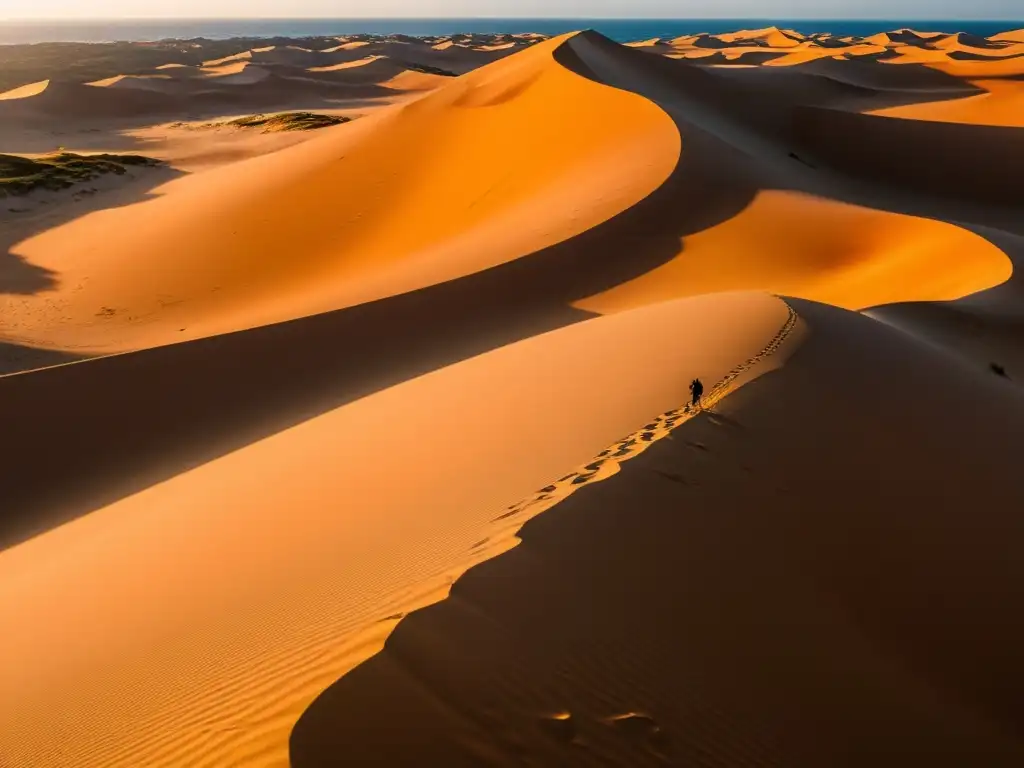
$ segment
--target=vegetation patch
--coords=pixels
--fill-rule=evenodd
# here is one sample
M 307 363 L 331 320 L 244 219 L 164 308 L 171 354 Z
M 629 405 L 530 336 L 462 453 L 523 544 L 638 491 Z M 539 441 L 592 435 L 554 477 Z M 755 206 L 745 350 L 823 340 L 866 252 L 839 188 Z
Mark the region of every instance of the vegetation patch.
M 252 115 L 227 121 L 226 125 L 248 128 L 262 128 L 264 132 L 302 131 L 318 129 L 349 122 L 352 118 L 341 116 L 336 116 L 307 112 L 289 112 L 269 115 L 262 114 Z
M 108 174 L 124 175 L 129 166 L 161 166 L 161 161 L 139 155 L 100 154 L 82 155 L 66 152 L 59 152 L 37 158 L 29 158 L 13 155 L 0 154 L 0 198 L 26 194 L 37 189 L 58 190 Z
M 403 62 L 402 63 L 407 69 L 423 73 L 447 77 L 458 77 L 456 73 L 437 67 L 432 66 L 419 63 Z

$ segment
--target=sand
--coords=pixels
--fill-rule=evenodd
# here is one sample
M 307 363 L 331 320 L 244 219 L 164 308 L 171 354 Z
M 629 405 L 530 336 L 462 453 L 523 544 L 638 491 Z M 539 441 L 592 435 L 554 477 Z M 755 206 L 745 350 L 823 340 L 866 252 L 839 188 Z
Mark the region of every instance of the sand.
M 766 345 L 788 317 L 784 303 L 762 294 L 701 297 L 584 322 L 487 353 L 360 399 L 159 484 L 0 554 L 0 602 L 17 601 L 19 620 L 0 640 L 12 674 L 4 682 L 28 695 L 4 699 L 5 754 L 17 763 L 54 758 L 52 728 L 67 733 L 59 760 L 107 765 L 220 765 L 243 758 L 282 765 L 290 724 L 328 683 L 378 648 L 397 615 L 442 597 L 449 581 L 475 562 L 511 547 L 520 519 L 500 518 L 509 506 L 591 459 L 657 414 L 675 407 L 693 375 L 715 382 Z M 158 730 L 111 728 L 127 711 L 140 720 L 166 724 Z M 496 476 L 490 469 L 507 461 L 507 444 L 536 446 Z M 89 375 L 90 364 L 41 370 L 52 377 Z M 61 633 L 39 638 L 38 623 L 62 615 Z M 679 327 L 705 323 L 714 333 L 681 337 Z M 0 390 L 31 383 L 32 374 L 0 379 Z M 141 357 L 138 364 L 168 371 L 159 354 Z M 82 439 L 72 419 L 62 441 Z M 62 690 L 60 712 L 53 712 L 51 694 Z M 622 370 L 644 371 L 628 382 L 618 377 Z
M 571 238 L 643 199 L 668 176 L 676 162 L 679 138 L 674 125 L 659 109 L 642 98 L 595 84 L 559 66 L 550 53 L 560 41 L 551 41 L 473 73 L 414 102 L 326 130 L 298 146 L 181 180 L 146 204 L 84 217 L 13 245 L 12 252 L 37 267 L 63 275 L 55 294 L 1 299 L 4 336 L 32 346 L 118 351 L 226 332 L 371 301 L 484 269 Z M 578 212 L 548 223 L 542 213 L 555 208 Z M 568 153 L 557 136 L 573 125 L 574 145 Z M 161 274 L 159 297 L 151 290 L 153 270 Z M 546 167 L 543 175 L 524 172 L 533 163 Z M 136 258 L 141 246 L 150 252 L 146 261 Z M 434 151 L 423 154 L 420 142 L 429 142 Z M 467 177 L 466 168 L 488 169 Z M 505 150 L 494 154 L 495 141 Z
M 1020 544 L 1024 531 L 1015 510 L 1024 498 L 1024 485 L 1013 478 L 1009 457 L 1021 448 L 1022 400 L 1017 387 L 978 375 L 867 318 L 797 302 L 809 334 L 782 369 L 757 380 L 715 409 L 684 424 L 606 482 L 585 489 L 523 526 L 519 547 L 470 571 L 453 586 L 449 599 L 402 620 L 380 653 L 341 679 L 306 712 L 291 734 L 292 766 L 330 766 L 341 756 L 355 764 L 536 765 L 907 765 L 1018 765 L 1024 753 L 1016 736 L 1021 712 L 1012 691 L 1022 671 L 1016 661 L 1022 633 L 1009 607 L 1021 596 Z M 977 404 L 976 419 L 935 418 L 958 409 L 965 396 Z M 954 446 L 970 444 L 975 450 L 972 462 L 960 462 Z
M 898 30 L 861 41 L 772 28 L 617 44 L 597 34 L 406 36 L 201 44 L 186 58 L 116 74 L 87 61 L 88 80 L 43 70 L 0 96 L 0 152 L 134 151 L 166 161 L 67 189 L 0 199 L 0 413 L 6 439 L 0 531 L 0 766 L 325 768 L 336 765 L 927 766 L 1020 766 L 1024 721 L 1017 701 L 1023 486 L 1012 466 L 1024 448 L 1024 294 L 1015 268 L 1023 257 L 1019 31 L 989 38 Z M 270 134 L 228 123 L 234 117 L 289 108 L 355 118 L 321 130 Z M 698 376 L 706 387 L 698 408 L 687 387 Z

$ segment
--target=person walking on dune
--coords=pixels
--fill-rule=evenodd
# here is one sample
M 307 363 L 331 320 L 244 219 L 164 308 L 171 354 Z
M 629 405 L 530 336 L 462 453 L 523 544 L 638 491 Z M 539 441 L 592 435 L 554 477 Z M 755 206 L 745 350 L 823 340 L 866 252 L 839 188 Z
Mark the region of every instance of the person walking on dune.
M 692 405 L 695 407 L 699 406 L 704 389 L 703 385 L 699 378 L 695 378 L 689 385 L 689 389 L 692 395 Z

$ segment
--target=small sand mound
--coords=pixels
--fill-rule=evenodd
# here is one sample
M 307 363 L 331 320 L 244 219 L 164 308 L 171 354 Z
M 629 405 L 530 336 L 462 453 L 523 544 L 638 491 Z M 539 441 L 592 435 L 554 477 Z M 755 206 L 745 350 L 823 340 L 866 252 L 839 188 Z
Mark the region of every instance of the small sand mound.
M 39 95 L 45 91 L 49 85 L 50 80 L 43 80 L 38 82 L 28 84 L 5 92 L 0 94 L 0 100 L 8 100 L 21 99 Z

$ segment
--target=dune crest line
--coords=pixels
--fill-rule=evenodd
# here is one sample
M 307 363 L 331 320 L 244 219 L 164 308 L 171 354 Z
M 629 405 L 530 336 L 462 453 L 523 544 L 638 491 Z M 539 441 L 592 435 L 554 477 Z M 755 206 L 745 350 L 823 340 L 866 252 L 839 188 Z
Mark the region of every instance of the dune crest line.
M 730 370 L 725 376 L 713 385 L 701 399 L 702 405 L 698 410 L 688 403 L 660 414 L 638 430 L 626 436 L 601 452 L 590 462 L 510 507 L 505 513 L 494 518 L 494 522 L 514 517 L 538 505 L 530 517 L 549 509 L 586 484 L 605 480 L 617 474 L 622 463 L 641 454 L 655 442 L 670 436 L 674 429 L 700 412 L 711 409 L 734 389 L 732 385 L 739 376 L 779 350 L 796 327 L 800 315 L 780 296 L 788 311 L 787 319 L 777 333 L 762 350 Z

